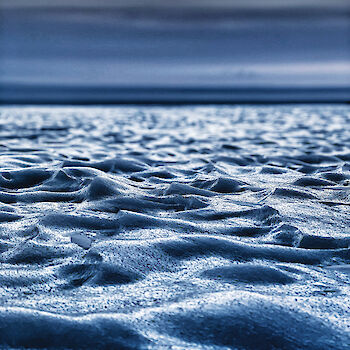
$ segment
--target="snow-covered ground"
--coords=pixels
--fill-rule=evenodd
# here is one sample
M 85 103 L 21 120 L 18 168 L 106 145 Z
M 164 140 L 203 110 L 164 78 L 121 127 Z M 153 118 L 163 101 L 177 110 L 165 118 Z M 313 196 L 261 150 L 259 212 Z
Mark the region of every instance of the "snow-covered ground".
M 283 105 L 278 106 L 138 107 L 1 107 L 0 112 L 0 262 L 0 347 L 126 349 L 132 348 L 223 349 L 346 349 L 349 345 L 350 181 L 350 107 L 341 105 Z

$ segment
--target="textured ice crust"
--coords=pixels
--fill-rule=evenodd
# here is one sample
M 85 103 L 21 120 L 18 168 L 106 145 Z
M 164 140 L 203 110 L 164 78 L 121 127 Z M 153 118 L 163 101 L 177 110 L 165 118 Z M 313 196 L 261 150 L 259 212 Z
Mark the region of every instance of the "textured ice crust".
M 349 299 L 350 267 L 350 107 L 340 105 L 258 107 L 113 107 L 109 108 L 31 107 L 0 107 L 0 348 L 70 348 L 117 349 L 177 348 L 182 349 L 346 349 L 350 343 Z

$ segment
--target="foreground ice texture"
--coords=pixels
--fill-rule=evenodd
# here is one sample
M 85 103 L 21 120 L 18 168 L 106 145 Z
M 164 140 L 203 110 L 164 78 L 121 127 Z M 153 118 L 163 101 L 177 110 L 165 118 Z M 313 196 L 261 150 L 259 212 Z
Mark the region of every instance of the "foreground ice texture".
M 166 348 L 189 349 L 345 349 L 350 346 L 349 324 L 350 240 L 350 107 L 341 105 L 292 106 L 150 107 L 73 108 L 65 107 L 1 107 L 0 112 L 0 253 L 0 347 L 124 349 Z

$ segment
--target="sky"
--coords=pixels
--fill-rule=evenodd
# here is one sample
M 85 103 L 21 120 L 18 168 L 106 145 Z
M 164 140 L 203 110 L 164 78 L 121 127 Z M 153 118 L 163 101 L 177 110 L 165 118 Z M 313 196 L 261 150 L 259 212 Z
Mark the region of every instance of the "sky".
M 71 0 L 52 1 L 46 0 L 1 0 L 0 6 L 0 97 L 13 86 L 40 87 L 67 87 L 76 89 L 89 88 L 226 88 L 277 88 L 282 87 L 305 88 L 350 88 L 350 2 L 343 0 L 244 1 L 214 0 L 167 1 L 155 0 L 144 1 L 136 0 L 123 1 Z

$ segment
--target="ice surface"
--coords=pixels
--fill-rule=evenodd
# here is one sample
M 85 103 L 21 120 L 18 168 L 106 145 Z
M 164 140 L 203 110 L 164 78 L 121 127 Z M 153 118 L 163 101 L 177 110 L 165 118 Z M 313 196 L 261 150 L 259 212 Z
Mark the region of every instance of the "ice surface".
M 350 343 L 349 326 L 350 206 L 350 107 L 341 105 L 281 105 L 277 106 L 139 107 L 0 107 L 0 134 L 0 347 L 124 349 L 167 348 L 171 346 L 188 349 L 346 349 Z
M 76 244 L 85 249 L 89 249 L 91 246 L 91 240 L 85 235 L 81 233 L 72 233 L 71 236 L 71 242 Z

